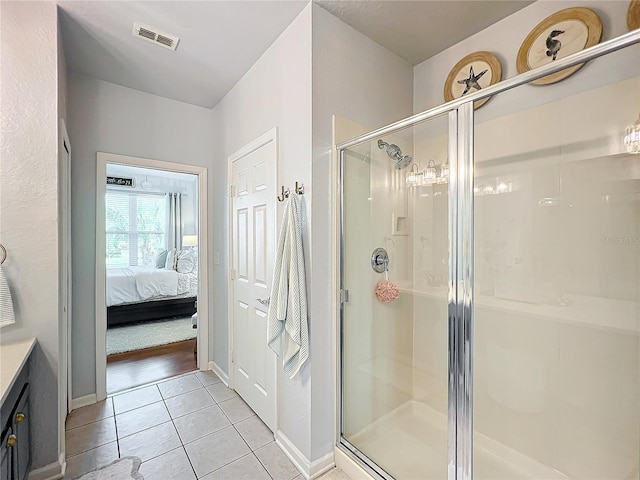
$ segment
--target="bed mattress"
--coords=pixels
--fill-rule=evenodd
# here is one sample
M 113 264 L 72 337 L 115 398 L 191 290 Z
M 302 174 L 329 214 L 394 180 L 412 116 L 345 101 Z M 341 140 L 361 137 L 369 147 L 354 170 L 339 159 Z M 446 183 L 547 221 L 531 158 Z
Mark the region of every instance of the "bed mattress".
M 124 268 L 113 268 L 107 269 L 106 284 L 106 305 L 110 306 L 143 302 L 164 299 L 192 297 L 197 295 L 197 272 L 181 273 L 168 269 L 158 269 L 150 267 L 131 266 Z

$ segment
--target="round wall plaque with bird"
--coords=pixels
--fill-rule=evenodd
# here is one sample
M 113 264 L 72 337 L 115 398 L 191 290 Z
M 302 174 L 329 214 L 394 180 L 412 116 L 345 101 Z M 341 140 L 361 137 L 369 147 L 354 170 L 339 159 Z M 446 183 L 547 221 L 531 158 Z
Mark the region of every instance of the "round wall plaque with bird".
M 562 10 L 548 17 L 538 24 L 526 37 L 519 50 L 516 63 L 519 74 L 527 71 L 547 64 L 595 45 L 600 42 L 602 31 L 602 22 L 596 13 L 588 8 L 579 7 Z M 530 82 L 535 85 L 544 85 L 554 83 L 567 78 L 581 68 L 585 64 L 580 64 Z
M 640 0 L 631 0 L 628 8 L 627 17 L 627 24 L 630 31 L 640 28 Z
M 457 63 L 451 70 L 445 82 L 444 91 L 444 97 L 447 102 L 458 98 L 478 92 L 482 89 L 499 82 L 502 78 L 502 69 L 500 61 L 494 54 L 484 51 L 479 51 L 466 56 Z M 491 97 L 474 102 L 474 110 L 485 104 Z

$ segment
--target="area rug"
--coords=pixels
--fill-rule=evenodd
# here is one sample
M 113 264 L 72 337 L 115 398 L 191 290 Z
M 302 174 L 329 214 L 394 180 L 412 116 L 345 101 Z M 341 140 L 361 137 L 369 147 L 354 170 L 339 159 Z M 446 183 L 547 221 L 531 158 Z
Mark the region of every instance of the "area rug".
M 154 321 L 149 321 L 111 327 L 107 331 L 107 355 L 143 349 L 196 338 L 197 330 L 192 328 L 191 316 L 177 319 L 166 319 Z
M 144 480 L 144 478 L 138 471 L 141 464 L 140 458 L 136 457 L 123 457 L 109 464 L 75 478 L 74 480 L 127 480 L 131 479 L 140 480 Z

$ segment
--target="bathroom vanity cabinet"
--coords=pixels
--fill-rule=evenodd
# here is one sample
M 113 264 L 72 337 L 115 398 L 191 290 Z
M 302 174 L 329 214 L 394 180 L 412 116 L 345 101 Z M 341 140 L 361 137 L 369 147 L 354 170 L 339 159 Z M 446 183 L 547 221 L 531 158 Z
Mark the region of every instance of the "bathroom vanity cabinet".
M 30 397 L 29 374 L 29 358 L 36 340 L 32 339 L 27 341 L 9 345 L 1 345 L 2 372 L 1 385 L 2 402 L 0 408 L 0 425 L 1 429 L 0 442 L 0 480 L 27 480 L 31 465 Z

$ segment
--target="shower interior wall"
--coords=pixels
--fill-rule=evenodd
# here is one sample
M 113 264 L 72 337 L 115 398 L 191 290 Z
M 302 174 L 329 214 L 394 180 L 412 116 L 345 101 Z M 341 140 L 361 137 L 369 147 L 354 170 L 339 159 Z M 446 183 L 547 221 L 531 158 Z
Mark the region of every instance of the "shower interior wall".
M 513 478 L 572 478 L 637 478 L 639 470 L 640 422 L 640 182 L 640 157 L 625 155 L 622 137 L 625 127 L 637 117 L 640 104 L 640 45 L 591 61 L 571 77 L 550 86 L 522 86 L 494 97 L 475 114 L 475 321 L 474 378 L 475 477 L 492 479 L 502 467 Z M 446 299 L 439 288 L 429 286 L 426 278 L 448 253 L 442 243 L 421 241 L 421 237 L 436 236 L 447 209 L 446 202 L 421 188 L 409 190 L 409 212 L 414 273 L 413 396 L 444 418 L 446 375 Z M 492 50 L 503 60 L 504 79 L 515 75 L 515 52 L 524 34 L 539 21 L 558 10 L 558 2 L 537 2 L 414 68 L 414 113 L 441 103 L 441 86 L 451 65 L 472 50 Z M 414 128 L 414 153 L 417 161 L 446 159 L 446 133 L 431 122 Z M 626 33 L 625 17 L 628 1 L 592 2 L 589 6 L 604 20 L 603 41 Z M 509 466 L 499 466 L 484 452 L 492 452 L 508 460 Z M 564 297 L 572 303 L 566 306 L 552 305 Z M 583 6 L 578 2 L 563 2 L 562 7 Z M 498 186 L 509 191 L 495 195 Z
M 625 154 L 621 139 L 626 118 L 633 118 L 635 106 L 640 104 L 640 77 L 633 78 L 475 125 L 475 303 L 474 398 L 476 453 L 483 449 L 505 452 L 505 446 L 517 452 L 518 469 L 548 473 L 552 468 L 575 478 L 631 478 L 638 468 L 637 458 L 640 389 L 638 379 L 639 352 L 640 256 L 637 240 L 640 236 L 640 158 Z M 413 296 L 413 398 L 439 414 L 441 425 L 446 414 L 447 349 L 446 340 L 446 286 L 433 286 L 427 277 L 439 278 L 438 268 L 447 254 L 446 232 L 442 229 L 447 213 L 446 191 L 437 186 L 409 189 L 410 242 L 413 268 L 412 289 L 402 293 Z M 415 128 L 415 159 L 446 158 L 446 134 L 428 126 Z M 477 478 L 491 478 L 491 467 L 476 457 Z M 503 94 L 512 101 L 523 92 L 517 89 Z M 566 306 L 553 305 L 563 296 L 572 303 Z M 587 113 L 596 110 L 597 118 Z

